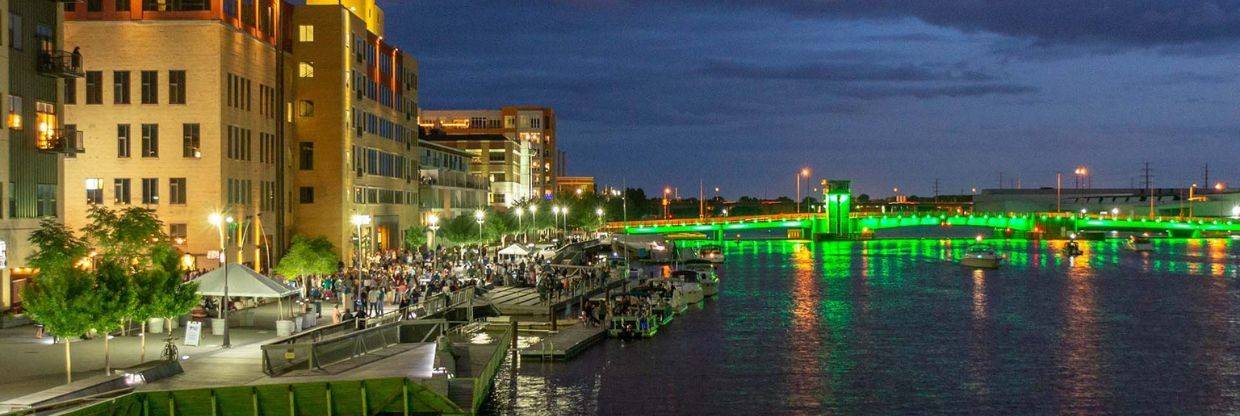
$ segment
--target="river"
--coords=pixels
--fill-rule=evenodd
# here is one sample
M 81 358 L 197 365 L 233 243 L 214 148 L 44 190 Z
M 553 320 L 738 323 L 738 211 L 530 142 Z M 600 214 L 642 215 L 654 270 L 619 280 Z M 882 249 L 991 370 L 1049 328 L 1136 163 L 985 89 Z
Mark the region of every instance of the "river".
M 1154 240 L 1154 252 L 1132 253 L 1118 240 L 1083 242 L 1084 255 L 1069 260 L 1057 254 L 1063 242 L 1013 240 L 992 242 L 1010 260 L 999 270 L 969 270 L 950 262 L 972 241 L 928 239 L 811 243 L 772 241 L 727 243 L 720 295 L 678 317 L 653 339 L 624 342 L 610 338 L 567 363 L 524 362 L 502 368 L 484 411 L 489 414 L 522 415 L 638 414 L 1223 414 L 1240 412 L 1240 334 L 1237 271 L 1240 266 L 1240 239 Z

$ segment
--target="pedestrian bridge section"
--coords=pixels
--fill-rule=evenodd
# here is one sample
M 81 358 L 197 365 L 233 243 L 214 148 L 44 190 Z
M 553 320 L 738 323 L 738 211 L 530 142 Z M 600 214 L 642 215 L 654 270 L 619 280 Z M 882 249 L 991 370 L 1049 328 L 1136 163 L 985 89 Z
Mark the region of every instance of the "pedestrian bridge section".
M 824 213 L 790 214 L 619 222 L 608 223 L 609 231 L 631 234 L 658 234 L 690 239 L 712 239 L 721 240 L 733 237 L 746 238 L 746 231 L 761 230 L 784 230 L 782 237 L 790 239 L 857 239 L 872 238 L 875 231 L 909 227 L 978 227 L 993 230 L 996 237 L 1037 238 L 1067 237 L 1071 233 L 1091 231 L 1147 232 L 1164 234 L 1173 237 L 1199 237 L 1217 235 L 1240 234 L 1240 220 L 1230 218 L 1156 217 L 1152 218 L 1116 215 L 1092 215 L 1057 213 L 1016 214 L 1012 213 L 989 213 L 913 212 L 909 213 L 853 213 L 834 216 Z

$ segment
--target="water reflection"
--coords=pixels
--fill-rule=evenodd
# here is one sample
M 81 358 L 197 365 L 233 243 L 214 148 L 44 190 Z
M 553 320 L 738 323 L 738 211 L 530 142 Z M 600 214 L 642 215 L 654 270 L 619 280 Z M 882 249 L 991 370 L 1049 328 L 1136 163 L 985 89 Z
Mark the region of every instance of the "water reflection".
M 895 240 L 812 243 L 770 241 L 727 243 L 721 295 L 701 309 L 679 317 L 653 339 L 627 343 L 609 340 L 567 363 L 524 363 L 517 371 L 505 367 L 485 412 L 503 414 L 831 414 L 1232 414 L 1240 412 L 1240 321 L 1236 317 L 1238 244 L 1231 240 L 1155 239 L 1153 252 L 1139 253 L 1125 249 L 1122 240 L 1082 241 L 1083 256 L 1063 257 L 1063 241 L 987 240 L 1009 259 L 999 270 L 975 271 L 953 263 L 972 240 Z

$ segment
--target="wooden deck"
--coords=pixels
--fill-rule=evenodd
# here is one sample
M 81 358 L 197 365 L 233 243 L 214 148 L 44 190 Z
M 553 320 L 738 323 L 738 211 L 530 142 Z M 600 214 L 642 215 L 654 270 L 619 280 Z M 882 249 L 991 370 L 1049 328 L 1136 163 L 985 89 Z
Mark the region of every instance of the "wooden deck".
M 533 316 L 549 316 L 552 305 L 557 313 L 564 310 L 570 304 L 574 305 L 579 304 L 582 300 L 601 295 L 608 289 L 616 290 L 624 285 L 625 280 L 621 278 L 614 278 L 599 287 L 586 291 L 551 299 L 551 305 L 546 301 L 540 300 L 538 292 L 535 288 L 502 286 L 491 289 L 488 294 L 491 303 L 501 314 L 508 315 Z
M 604 326 L 591 327 L 584 324 L 576 324 L 554 333 L 544 335 L 541 340 L 520 351 L 521 357 L 525 359 L 554 360 L 569 360 L 590 346 L 605 339 L 607 334 Z

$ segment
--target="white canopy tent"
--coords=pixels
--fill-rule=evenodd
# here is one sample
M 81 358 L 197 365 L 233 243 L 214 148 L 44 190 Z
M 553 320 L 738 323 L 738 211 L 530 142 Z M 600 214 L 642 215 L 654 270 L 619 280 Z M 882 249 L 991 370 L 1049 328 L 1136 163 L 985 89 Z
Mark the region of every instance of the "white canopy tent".
M 241 264 L 228 264 L 224 267 L 218 268 L 193 280 L 199 284 L 198 293 L 204 296 L 224 296 L 225 271 L 227 268 L 228 292 L 229 297 L 280 298 L 285 298 L 299 293 L 297 289 L 291 288 L 268 277 L 264 276 Z
M 529 251 L 522 247 L 518 244 L 513 244 L 499 251 L 498 254 L 502 255 L 517 256 L 525 256 L 529 255 Z

